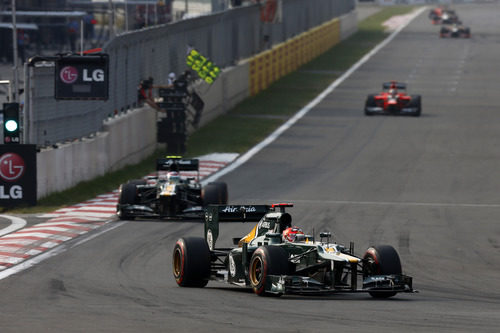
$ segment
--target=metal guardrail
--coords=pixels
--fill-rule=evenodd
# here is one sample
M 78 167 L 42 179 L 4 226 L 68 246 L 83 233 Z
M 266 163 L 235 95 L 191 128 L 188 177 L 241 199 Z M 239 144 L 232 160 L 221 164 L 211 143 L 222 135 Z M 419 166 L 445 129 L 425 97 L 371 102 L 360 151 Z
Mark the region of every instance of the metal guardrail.
M 331 19 L 350 12 L 355 8 L 355 0 L 282 0 L 282 20 L 277 23 L 265 23 L 260 21 L 260 7 L 256 5 L 236 8 L 231 10 L 125 33 L 118 36 L 105 45 L 104 50 L 110 56 L 109 101 L 55 101 L 54 96 L 54 64 L 49 62 L 39 62 L 30 66 L 25 65 L 25 101 L 24 142 L 41 146 L 48 146 L 62 142 L 76 140 L 93 134 L 101 130 L 104 120 L 114 115 L 138 107 L 137 88 L 141 80 L 151 77 L 158 84 L 166 83 L 169 72 L 180 73 L 186 69 L 185 60 L 187 49 L 192 46 L 205 55 L 221 68 L 234 65 L 240 60 L 251 56 L 323 23 Z

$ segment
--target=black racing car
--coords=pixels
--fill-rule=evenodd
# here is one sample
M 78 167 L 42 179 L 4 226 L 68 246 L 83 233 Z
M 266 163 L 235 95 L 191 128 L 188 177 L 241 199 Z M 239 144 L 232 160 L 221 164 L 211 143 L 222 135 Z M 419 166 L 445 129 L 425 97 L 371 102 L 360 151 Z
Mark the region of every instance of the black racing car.
M 138 217 L 167 218 L 177 218 L 181 217 L 192 218 L 203 218 L 204 207 L 210 204 L 226 204 L 228 199 L 227 185 L 222 182 L 215 182 L 202 186 L 199 182 L 199 159 L 185 159 L 178 157 L 159 158 L 156 164 L 157 175 L 146 179 L 132 180 L 120 186 L 119 191 L 119 200 L 117 206 L 117 216 L 123 220 L 129 220 Z M 179 171 L 197 171 L 197 177 L 180 178 Z M 167 171 L 166 177 L 161 175 L 163 171 Z
M 393 246 L 383 245 L 369 247 L 363 256 L 359 257 L 354 254 L 354 244 L 345 247 L 332 241 L 330 232 L 321 232 L 317 240 L 315 235 L 307 235 L 297 227 L 292 227 L 292 216 L 284 210 L 292 204 L 275 204 L 271 206 L 265 205 L 239 205 L 207 206 L 205 218 L 205 238 L 187 237 L 178 239 L 173 251 L 173 276 L 180 287 L 203 287 L 211 280 L 217 280 L 245 287 L 251 287 L 257 295 L 310 294 L 348 293 L 365 292 L 376 298 L 389 298 L 401 292 L 413 292 L 411 276 L 403 275 L 399 256 Z M 235 248 L 216 248 L 215 244 L 219 234 L 219 222 L 238 222 L 259 221 L 245 237 L 233 239 Z
M 442 26 L 440 30 L 440 37 L 443 38 L 470 38 L 471 36 L 471 32 L 469 27 L 463 26 L 462 24 L 456 23 L 458 24 L 444 25 Z

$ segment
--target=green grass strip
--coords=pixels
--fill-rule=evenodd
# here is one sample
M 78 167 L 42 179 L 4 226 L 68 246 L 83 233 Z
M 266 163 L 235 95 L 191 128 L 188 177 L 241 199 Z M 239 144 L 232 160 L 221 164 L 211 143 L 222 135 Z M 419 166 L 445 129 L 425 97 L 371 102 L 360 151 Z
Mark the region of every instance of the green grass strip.
M 231 152 L 244 153 L 262 140 L 315 97 L 345 71 L 389 35 L 381 24 L 392 16 L 406 14 L 413 10 L 412 6 L 383 7 L 380 11 L 360 22 L 357 32 L 299 69 L 275 82 L 266 90 L 253 97 L 248 98 L 229 111 L 205 125 L 190 136 L 187 143 L 187 158 L 217 152 Z M 75 204 L 114 190 L 127 180 L 139 178 L 154 171 L 156 158 L 165 154 L 162 150 L 157 152 L 135 165 L 128 166 L 120 170 L 108 173 L 93 180 L 82 182 L 70 189 L 50 195 L 41 199 L 35 207 L 24 207 L 8 210 L 13 213 L 34 213 L 49 212 L 64 206 Z M 4 207 L 3 212 L 8 211 Z

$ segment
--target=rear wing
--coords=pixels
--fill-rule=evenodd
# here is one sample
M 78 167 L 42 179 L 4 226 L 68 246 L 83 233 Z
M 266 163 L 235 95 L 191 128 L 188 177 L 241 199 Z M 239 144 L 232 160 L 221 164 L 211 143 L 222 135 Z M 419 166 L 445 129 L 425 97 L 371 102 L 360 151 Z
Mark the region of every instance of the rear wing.
M 401 83 L 393 81 L 389 82 L 387 82 L 383 83 L 383 89 L 385 90 L 389 89 L 394 88 L 398 90 L 406 90 L 406 85 L 405 83 Z
M 157 159 L 156 164 L 156 171 L 199 171 L 199 159 L 184 159 L 180 157 L 168 157 L 164 158 Z
M 258 222 L 270 211 L 272 206 L 266 205 L 210 205 L 205 208 L 205 225 L 204 230 L 205 238 L 211 250 L 215 249 L 215 244 L 219 234 L 219 222 Z

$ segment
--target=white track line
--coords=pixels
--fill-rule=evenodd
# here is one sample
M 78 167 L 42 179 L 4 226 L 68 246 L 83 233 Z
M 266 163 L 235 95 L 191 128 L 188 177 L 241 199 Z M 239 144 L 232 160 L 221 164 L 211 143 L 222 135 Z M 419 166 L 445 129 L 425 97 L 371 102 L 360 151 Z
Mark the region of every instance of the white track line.
M 424 11 L 428 7 L 421 7 L 421 8 L 412 13 L 408 21 L 403 24 L 393 32 L 383 41 L 374 48 L 336 80 L 313 100 L 296 113 L 296 114 L 285 123 L 277 129 L 261 142 L 252 148 L 246 153 L 239 157 L 236 161 L 220 171 L 201 181 L 202 185 L 212 182 L 229 173 L 242 165 L 259 152 L 278 138 L 281 134 L 287 130 L 299 120 L 304 117 L 307 113 L 317 105 L 360 67 L 396 37 L 410 22 Z
M 6 215 L 0 215 L 0 217 L 11 220 L 11 225 L 5 228 L 0 230 L 0 236 L 2 236 L 10 233 L 19 229 L 23 228 L 27 223 L 24 219 L 18 217 Z

